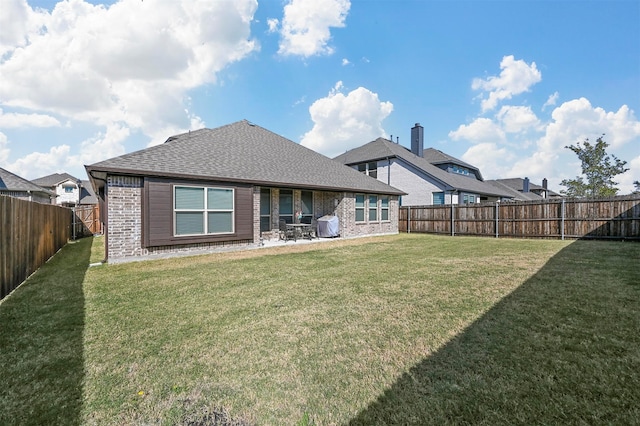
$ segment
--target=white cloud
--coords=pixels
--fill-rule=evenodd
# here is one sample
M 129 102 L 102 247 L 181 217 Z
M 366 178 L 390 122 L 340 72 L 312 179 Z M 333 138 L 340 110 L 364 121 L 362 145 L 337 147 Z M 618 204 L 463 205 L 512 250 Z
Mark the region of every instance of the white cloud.
M 323 54 L 332 54 L 335 50 L 328 44 L 331 37 L 330 28 L 344 27 L 344 23 L 350 7 L 350 0 L 291 0 L 285 7 L 282 23 L 280 47 L 278 53 L 282 55 L 299 55 L 305 57 Z
M 514 55 L 504 56 L 500 64 L 501 72 L 499 76 L 491 76 L 486 79 L 475 78 L 472 83 L 472 89 L 488 92 L 488 98 L 482 100 L 482 112 L 494 109 L 501 100 L 510 99 L 515 95 L 529 91 L 530 87 L 541 81 L 541 74 L 534 61 L 530 65 L 522 60 L 515 60 Z
M 461 159 L 479 168 L 485 179 L 494 179 L 503 177 L 508 174 L 509 168 L 515 158 L 515 154 L 504 147 L 499 147 L 494 143 L 480 143 L 469 148 L 462 156 Z
M 4 106 L 43 111 L 74 120 L 80 120 L 107 126 L 117 122 L 131 128 L 139 128 L 146 134 L 163 125 L 186 128 L 190 126 L 190 118 L 184 107 L 187 92 L 198 86 L 216 81 L 216 74 L 228 65 L 245 57 L 259 47 L 250 37 L 250 24 L 257 7 L 257 0 L 239 0 L 220 2 L 194 2 L 187 0 L 167 2 L 143 2 L 136 0 L 122 0 L 110 6 L 94 6 L 81 0 L 59 2 L 51 12 L 27 8 L 26 22 L 12 33 L 23 36 L 11 36 L 14 44 L 0 59 L 0 96 Z M 24 5 L 24 1 L 10 0 L 11 5 Z M 22 46 L 16 38 L 28 40 Z
M 345 66 L 350 64 L 350 62 L 347 58 L 343 58 L 342 61 L 342 65 Z
M 67 172 L 82 179 L 85 175 L 84 165 L 93 163 L 124 154 L 125 150 L 123 143 L 130 134 L 129 128 L 117 125 L 109 125 L 104 133 L 101 132 L 81 143 L 81 151 L 77 154 L 73 154 L 70 146 L 66 144 L 51 147 L 48 152 L 33 152 L 8 164 L 6 162 L 8 158 L 8 149 L 2 149 L 8 144 L 5 137 L 0 132 L 0 164 L 5 164 L 7 169 L 26 179 L 33 179 L 54 173 Z
M 3 113 L 3 109 L 0 109 L 0 127 L 5 129 L 10 128 L 35 127 L 60 127 L 61 123 L 54 117 L 47 115 L 32 113 L 33 114 L 10 113 Z
M 279 20 L 274 18 L 275 19 L 269 19 L 267 20 L 267 24 L 269 28 L 268 32 L 271 33 L 277 32 L 279 24 Z
M 617 112 L 608 112 L 599 107 L 593 107 L 586 98 L 580 98 L 563 103 L 552 112 L 552 122 L 547 126 L 545 135 L 538 144 L 546 150 L 560 149 L 588 138 L 593 140 L 604 133 L 606 142 L 614 149 L 640 137 L 640 122 L 635 117 L 634 113 L 625 105 L 621 106 Z
M 524 132 L 539 125 L 540 121 L 530 107 L 526 106 L 503 106 L 496 115 L 496 117 L 501 124 L 504 131 L 508 133 L 519 133 Z
M 26 41 L 26 36 L 30 25 L 31 17 L 30 8 L 25 0 L 4 0 L 2 3 L 2 13 L 0 13 L 0 27 L 3 31 L 0 31 L 0 57 L 8 50 L 14 46 L 23 46 Z
M 343 82 L 338 82 L 330 92 L 327 97 L 316 100 L 309 109 L 314 125 L 312 129 L 302 137 L 301 145 L 305 146 L 330 157 L 334 157 L 347 150 L 359 146 L 365 141 L 369 141 L 385 135 L 381 122 L 393 111 L 393 104 L 389 102 L 380 101 L 377 94 L 363 87 L 358 88 L 350 92 L 345 96 L 341 91 Z
M 543 104 L 542 109 L 543 110 L 545 110 L 547 106 L 552 106 L 556 105 L 557 101 L 559 98 L 559 94 L 557 91 L 548 97 L 547 101 Z
M 476 119 L 471 123 L 467 125 L 460 125 L 457 130 L 449 132 L 448 136 L 454 140 L 465 140 L 474 143 L 486 143 L 505 142 L 506 138 L 505 133 L 496 122 L 488 118 L 481 118 Z
M 10 150 L 7 146 L 8 146 L 8 141 L 7 137 L 4 133 L 0 132 L 0 165 L 4 165 L 8 159 L 9 158 Z

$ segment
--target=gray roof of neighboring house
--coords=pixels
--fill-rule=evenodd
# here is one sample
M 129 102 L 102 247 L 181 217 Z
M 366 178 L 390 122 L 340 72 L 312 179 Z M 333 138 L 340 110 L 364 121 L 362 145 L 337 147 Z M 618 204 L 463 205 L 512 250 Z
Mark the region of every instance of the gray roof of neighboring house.
M 460 165 L 469 169 L 477 173 L 478 177 L 482 180 L 482 176 L 478 168 L 470 164 L 460 160 L 441 151 L 434 148 L 427 148 L 423 150 L 423 157 L 430 163 L 434 165 L 443 164 L 455 164 Z
M 80 197 L 79 204 L 85 205 L 90 204 L 98 204 L 98 199 L 91 184 L 89 180 L 83 180 L 81 185 L 80 192 Z
M 334 158 L 334 160 L 346 165 L 350 165 L 370 161 L 382 160 L 388 158 L 398 158 L 410 164 L 419 169 L 441 183 L 449 189 L 454 190 L 460 190 L 485 195 L 513 198 L 512 192 L 487 184 L 483 181 L 470 177 L 447 172 L 434 165 L 428 160 L 422 157 L 418 157 L 407 148 L 383 138 L 379 138 L 360 147 L 359 147 L 346 152 Z M 462 164 L 477 170 L 477 168 L 457 160 L 456 164 Z M 437 150 L 428 151 L 433 158 L 436 154 Z
M 533 192 L 529 192 L 525 193 L 520 190 L 515 189 L 509 185 L 501 182 L 503 180 L 487 180 L 486 183 L 511 193 L 514 199 L 521 201 L 531 201 L 544 199 L 541 196 Z
M 27 180 L 4 169 L 0 168 L 0 190 L 20 192 L 37 192 L 52 195 L 52 192 L 47 189 L 33 183 Z
M 504 179 L 498 179 L 485 182 L 492 183 L 498 183 L 503 187 L 507 187 L 511 189 L 519 192 L 522 194 L 524 183 L 524 178 L 508 178 Z M 535 190 L 545 190 L 544 187 L 531 182 L 529 184 L 530 191 Z M 557 197 L 561 196 L 561 195 L 551 190 L 547 189 L 548 197 Z M 539 197 L 532 199 L 541 199 Z
M 31 182 L 37 185 L 44 187 L 55 187 L 60 183 L 69 180 L 71 180 L 77 183 L 81 180 L 67 173 L 55 173 L 50 175 L 49 175 L 32 180 Z
M 403 195 L 401 191 L 332 160 L 327 157 L 248 121 L 244 120 L 213 129 L 202 129 L 171 137 L 162 144 L 86 166 L 90 178 L 104 177 L 105 173 L 195 179 L 208 179 L 221 181 L 250 183 L 258 185 Z

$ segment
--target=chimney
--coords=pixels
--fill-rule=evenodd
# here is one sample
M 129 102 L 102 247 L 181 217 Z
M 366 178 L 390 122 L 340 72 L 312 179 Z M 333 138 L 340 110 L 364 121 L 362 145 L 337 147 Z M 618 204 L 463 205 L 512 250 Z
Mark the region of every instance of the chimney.
M 525 177 L 523 183 L 523 193 L 528 193 L 529 191 L 529 184 L 530 182 L 528 177 Z
M 411 130 L 411 152 L 419 157 L 423 157 L 423 136 L 424 130 L 420 123 L 416 123 L 414 127 Z
M 543 178 L 542 182 L 542 186 L 545 191 L 548 189 L 548 182 L 546 178 Z

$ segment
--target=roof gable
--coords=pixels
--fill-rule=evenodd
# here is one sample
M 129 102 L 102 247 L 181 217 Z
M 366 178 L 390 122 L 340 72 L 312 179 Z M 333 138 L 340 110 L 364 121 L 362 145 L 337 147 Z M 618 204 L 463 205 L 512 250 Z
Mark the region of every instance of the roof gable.
M 244 120 L 213 129 L 202 129 L 170 137 L 162 144 L 86 166 L 88 174 L 93 177 L 98 173 L 116 173 L 146 176 L 161 176 L 194 179 L 205 179 L 235 182 L 243 182 L 271 186 L 328 189 L 402 195 L 402 191 L 364 175 L 329 158 L 250 122 Z
M 62 183 L 70 180 L 77 184 L 80 180 L 71 175 L 67 173 L 55 173 L 50 175 L 49 175 L 32 180 L 31 182 L 37 185 L 45 187 L 54 187 Z

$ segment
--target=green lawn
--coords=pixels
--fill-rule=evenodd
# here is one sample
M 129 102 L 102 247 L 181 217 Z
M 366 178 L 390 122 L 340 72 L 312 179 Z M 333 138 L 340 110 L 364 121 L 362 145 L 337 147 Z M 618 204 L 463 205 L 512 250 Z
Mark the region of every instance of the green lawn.
M 391 236 L 87 268 L 102 258 L 101 237 L 69 244 L 0 305 L 0 424 L 257 424 L 262 425 L 329 424 L 640 424 L 640 243 L 591 241 L 516 240 L 403 234 Z

